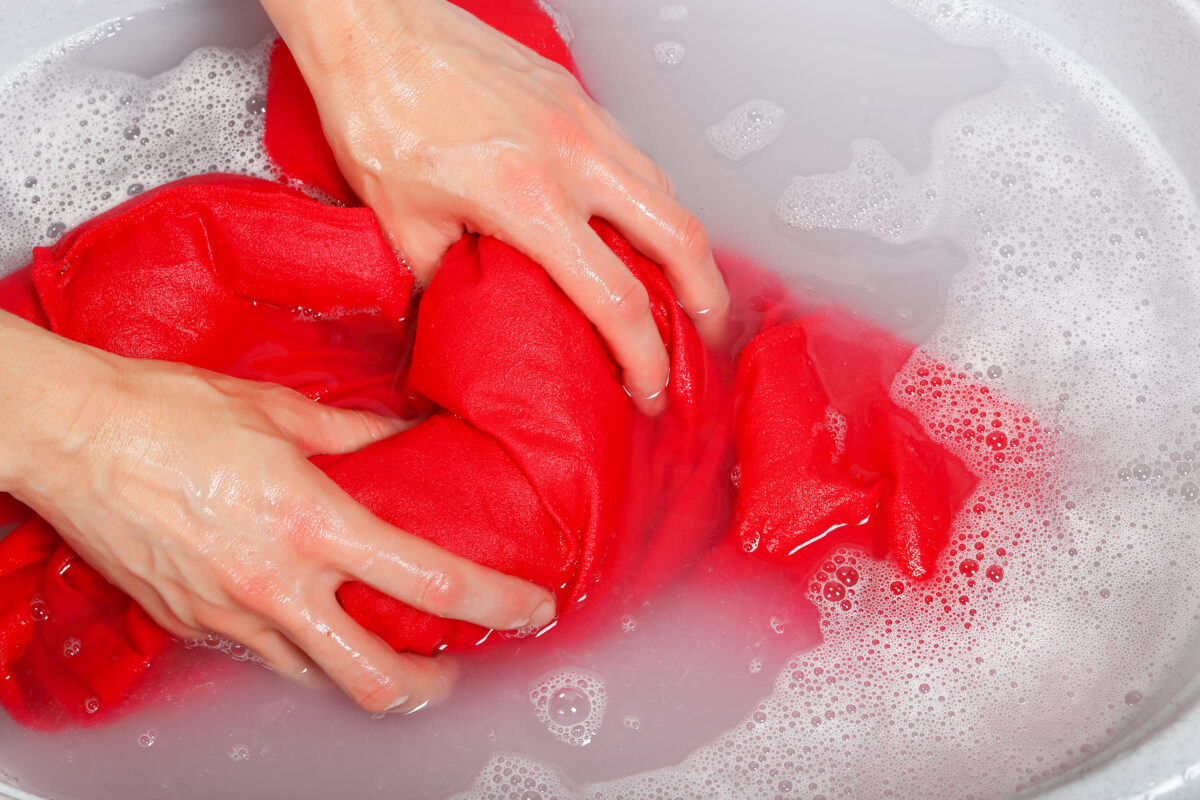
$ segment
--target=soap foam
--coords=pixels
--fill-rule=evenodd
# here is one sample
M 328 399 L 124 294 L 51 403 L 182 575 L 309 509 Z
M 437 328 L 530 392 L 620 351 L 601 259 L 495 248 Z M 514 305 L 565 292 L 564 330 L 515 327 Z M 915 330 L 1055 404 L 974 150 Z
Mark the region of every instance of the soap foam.
M 50 52 L 0 81 L 0 95 L 6 99 L 0 111 L 0 275 L 28 263 L 30 246 L 48 244 L 70 228 L 150 188 L 182 177 L 220 171 L 272 178 L 262 143 L 269 41 L 247 51 L 207 48 L 192 53 L 179 67 L 150 80 L 126 73 L 87 67 L 82 58 L 85 41 L 70 50 Z
M 483 798 L 496 772 L 524 767 L 546 797 L 622 797 L 991 798 L 1044 784 L 1098 755 L 1164 703 L 1180 675 L 1195 669 L 1200 601 L 1194 570 L 1200 527 L 1196 467 L 1200 454 L 1200 353 L 1196 335 L 1198 209 L 1185 181 L 1144 123 L 1099 74 L 1026 23 L 984 3 L 895 1 L 953 43 L 996 49 L 1013 72 L 997 91 L 949 110 L 935 127 L 930 168 L 912 175 L 877 141 L 856 140 L 849 168 L 835 174 L 795 177 L 780 195 L 775 215 L 791 231 L 854 231 L 900 246 L 939 236 L 964 248 L 969 263 L 953 282 L 946 320 L 893 384 L 895 400 L 923 416 L 933 437 L 966 460 L 983 480 L 957 521 L 936 577 L 927 582 L 906 581 L 887 563 L 857 558 L 855 585 L 829 590 L 854 551 L 839 551 L 806 588 L 821 613 L 825 643 L 792 659 L 778 676 L 773 694 L 739 725 L 674 768 L 579 789 L 533 761 L 498 755 L 464 797 Z
M 739 164 L 773 144 L 782 133 L 786 122 L 786 111 L 771 100 L 756 98 L 739 105 L 728 113 L 723 119 L 707 128 L 705 135 L 713 150 L 728 161 Z
M 846 548 L 834 553 L 802 590 L 819 610 L 825 642 L 793 657 L 774 676 L 773 690 L 740 723 L 675 766 L 612 782 L 582 783 L 531 757 L 494 755 L 464 797 L 625 797 L 986 798 L 1042 784 L 1099 754 L 1159 705 L 1195 649 L 1200 603 L 1193 572 L 1200 528 L 1196 463 L 1200 456 L 1200 380 L 1194 323 L 1200 287 L 1191 264 L 1200 248 L 1195 199 L 1148 129 L 1096 72 L 1026 24 L 983 3 L 895 1 L 952 43 L 996 49 L 1013 71 L 998 91 L 949 110 L 935 127 L 930 168 L 910 174 L 878 141 L 857 140 L 849 168 L 834 174 L 794 177 L 781 194 L 775 213 L 789 232 L 852 230 L 902 247 L 933 237 L 950 239 L 965 251 L 968 266 L 954 280 L 945 321 L 894 383 L 894 399 L 927 419 L 932 436 L 967 461 L 983 479 L 952 530 L 952 542 L 930 582 L 904 580 L 893 567 Z M 171 72 L 151 80 L 92 70 L 61 54 L 0 84 L 0 264 L 11 268 L 28 261 L 28 249 L 144 188 L 213 169 L 269 177 L 260 142 L 266 46 L 249 51 L 201 50 Z M 606 680 L 583 669 L 559 670 L 532 685 L 522 710 L 561 748 L 625 731 L 651 737 L 654 718 L 617 709 L 623 724 L 605 726 Z M 202 769 L 240 769 L 265 747 L 257 733 L 239 727 L 214 737 L 216 758 Z M 159 756 L 170 748 L 132 745 L 143 733 L 166 731 L 168 718 L 150 728 L 141 720 L 126 745 Z M 243 654 L 221 642 L 193 647 L 228 661 Z M 293 709 L 263 707 L 254 718 L 286 719 Z M 642 628 L 626 617 L 629 638 Z

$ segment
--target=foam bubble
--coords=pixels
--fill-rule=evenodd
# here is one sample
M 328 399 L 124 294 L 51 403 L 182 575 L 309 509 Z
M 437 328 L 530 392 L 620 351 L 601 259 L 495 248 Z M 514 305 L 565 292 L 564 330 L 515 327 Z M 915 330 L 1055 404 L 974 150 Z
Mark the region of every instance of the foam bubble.
M 603 722 L 608 701 L 608 694 L 605 681 L 594 673 L 577 670 L 562 670 L 543 678 L 530 692 L 530 699 L 536 716 L 556 738 L 569 745 L 579 747 L 588 745 L 599 731 Z
M 657 18 L 660 22 L 670 24 L 677 24 L 685 22 L 690 14 L 686 5 L 664 5 L 659 8 L 657 14 Z
M 771 100 L 756 98 L 734 108 L 720 121 L 708 127 L 704 133 L 712 149 L 728 161 L 738 164 L 764 150 L 776 141 L 782 133 L 786 122 L 786 111 Z
M 663 40 L 654 44 L 652 48 L 652 55 L 657 64 L 666 68 L 673 68 L 679 66 L 683 61 L 686 55 L 686 48 L 683 43 L 673 40 Z
M 49 54 L 0 80 L 0 93 L 5 99 L 0 120 L 0 275 L 29 262 L 31 247 L 51 242 L 71 227 L 149 188 L 183 177 L 217 171 L 272 178 L 262 144 L 268 41 L 247 51 L 207 48 L 195 51 L 176 68 L 150 79 L 86 65 L 82 49 Z

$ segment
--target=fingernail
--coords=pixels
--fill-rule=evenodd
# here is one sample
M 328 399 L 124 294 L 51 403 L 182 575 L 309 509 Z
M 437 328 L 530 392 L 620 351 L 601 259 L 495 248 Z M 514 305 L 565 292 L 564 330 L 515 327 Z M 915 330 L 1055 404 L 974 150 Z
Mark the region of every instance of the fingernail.
M 405 695 L 393 702 L 390 706 L 385 709 L 385 713 L 392 713 L 396 711 L 409 700 L 409 696 Z
M 532 627 L 539 628 L 543 627 L 553 621 L 555 614 L 555 607 L 553 601 L 545 601 L 536 608 L 530 618 L 529 623 Z

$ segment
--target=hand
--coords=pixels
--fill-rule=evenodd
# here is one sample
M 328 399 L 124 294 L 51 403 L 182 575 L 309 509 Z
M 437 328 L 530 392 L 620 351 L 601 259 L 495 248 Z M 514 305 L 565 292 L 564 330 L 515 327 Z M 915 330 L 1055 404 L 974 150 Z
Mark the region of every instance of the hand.
M 460 558 L 374 518 L 304 457 L 314 454 L 350 452 L 403 429 L 403 423 L 362 412 L 326 408 L 284 387 L 239 380 L 176 364 L 125 359 L 63 340 L 0 313 L 0 346 L 9 355 L 0 372 L 21 356 L 51 367 L 42 388 L 0 392 L 0 413 L 13 422 L 0 449 L 4 454 L 25 453 L 32 463 L 0 463 L 0 490 L 10 491 L 41 514 L 87 562 L 132 596 L 163 628 L 186 639 L 214 631 L 244 644 L 275 670 L 296 678 L 315 677 L 314 663 L 362 707 L 371 711 L 406 711 L 444 695 L 453 679 L 452 661 L 396 653 L 350 618 L 337 603 L 334 592 L 343 581 L 359 579 L 418 609 L 499 629 L 546 625 L 553 617 L 553 599 L 544 590 Z M 7 389 L 20 382 L 0 382 Z
M 569 72 L 442 0 L 262 0 L 289 45 L 314 96 L 326 134 L 346 179 L 370 208 L 420 281 L 429 280 L 447 249 L 467 231 L 496 236 L 543 265 L 565 293 L 595 325 L 623 370 L 626 388 L 641 409 L 651 414 L 663 409 L 670 366 L 642 285 L 586 224 L 592 215 L 612 222 L 640 251 L 663 265 L 680 302 L 710 344 L 723 338 L 730 298 L 713 259 L 702 224 L 674 199 L 669 179 L 655 163 L 626 140 L 611 117 L 590 99 Z

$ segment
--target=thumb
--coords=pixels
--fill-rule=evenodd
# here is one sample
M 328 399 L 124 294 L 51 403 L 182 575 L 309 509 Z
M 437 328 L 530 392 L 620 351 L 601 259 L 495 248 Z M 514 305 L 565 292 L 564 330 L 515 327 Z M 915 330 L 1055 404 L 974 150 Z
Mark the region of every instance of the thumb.
M 392 436 L 412 426 L 411 422 L 365 411 L 335 408 L 315 402 L 297 393 L 292 402 L 277 406 L 269 412 L 281 431 L 293 441 L 306 456 L 343 454 L 357 451 L 375 442 Z

